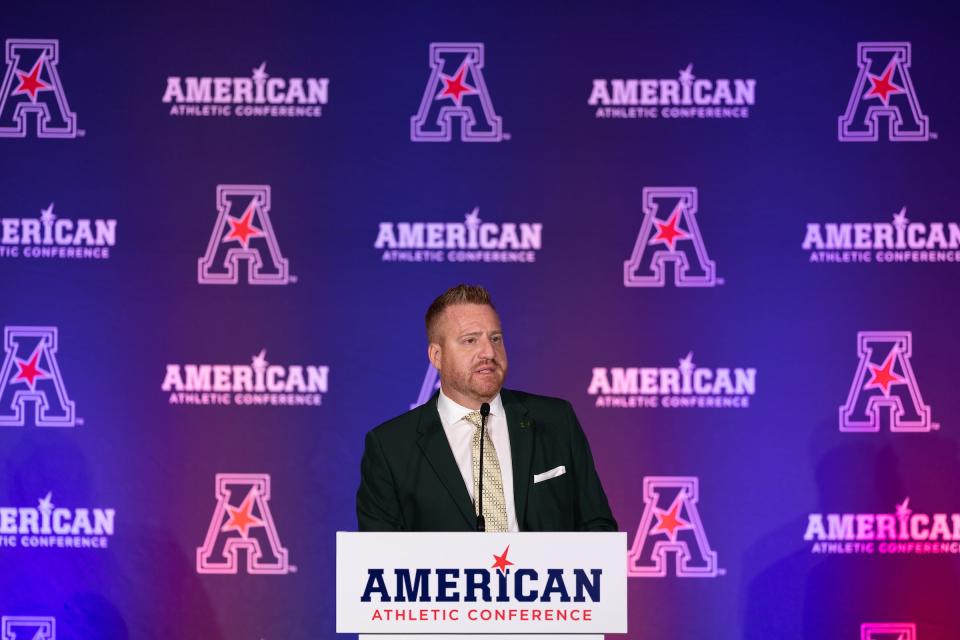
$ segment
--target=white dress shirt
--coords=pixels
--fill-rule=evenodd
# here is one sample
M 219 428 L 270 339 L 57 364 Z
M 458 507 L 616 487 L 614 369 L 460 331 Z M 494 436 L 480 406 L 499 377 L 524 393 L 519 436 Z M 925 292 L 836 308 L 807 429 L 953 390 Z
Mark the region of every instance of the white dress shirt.
M 475 506 L 474 486 L 472 464 L 472 438 L 476 427 L 464 417 L 474 411 L 455 402 L 440 390 L 437 406 L 443 428 L 470 497 Z M 506 416 L 499 393 L 490 403 L 490 413 L 487 418 L 485 429 L 494 444 L 500 468 L 507 514 L 508 531 L 513 532 L 519 531 L 514 500 L 513 473 L 509 435 Z

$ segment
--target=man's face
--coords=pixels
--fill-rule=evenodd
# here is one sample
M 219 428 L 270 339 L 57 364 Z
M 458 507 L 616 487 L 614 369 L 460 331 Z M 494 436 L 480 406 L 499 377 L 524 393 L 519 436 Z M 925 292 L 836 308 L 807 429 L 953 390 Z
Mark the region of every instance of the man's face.
M 432 363 L 439 371 L 443 392 L 455 402 L 472 409 L 479 409 L 480 404 L 490 401 L 499 391 L 503 384 L 507 370 L 507 359 L 500 322 L 496 313 L 490 306 L 475 304 L 460 304 L 447 307 L 437 320 L 435 341 L 428 346 L 428 355 Z

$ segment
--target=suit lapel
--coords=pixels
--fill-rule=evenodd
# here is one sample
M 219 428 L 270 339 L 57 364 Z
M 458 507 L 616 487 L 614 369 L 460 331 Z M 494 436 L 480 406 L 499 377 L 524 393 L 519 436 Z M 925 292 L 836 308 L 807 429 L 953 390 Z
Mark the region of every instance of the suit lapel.
M 470 530 L 475 529 L 476 517 L 473 506 L 443 428 L 437 409 L 438 393 L 434 395 L 420 410 L 420 420 L 418 426 L 418 445 L 429 463 L 450 495 L 467 524 Z
M 501 396 L 507 419 L 513 471 L 514 500 L 518 526 L 522 532 L 529 487 L 533 448 L 533 428 L 531 422 L 527 418 L 527 409 L 523 402 L 513 393 L 508 390 L 502 389 Z

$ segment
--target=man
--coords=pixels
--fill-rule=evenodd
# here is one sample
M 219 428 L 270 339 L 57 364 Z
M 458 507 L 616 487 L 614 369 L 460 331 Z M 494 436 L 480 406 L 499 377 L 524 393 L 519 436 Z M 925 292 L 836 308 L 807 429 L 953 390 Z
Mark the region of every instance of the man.
M 483 460 L 482 507 L 486 531 L 616 531 L 617 527 L 598 477 L 587 440 L 570 404 L 563 400 L 503 389 L 507 360 L 502 329 L 488 292 L 480 286 L 459 285 L 448 290 L 431 304 L 426 315 L 429 360 L 439 372 L 441 389 L 427 403 L 383 424 L 367 434 L 357 501 L 359 531 L 477 531 L 480 464 Z M 481 448 L 480 407 L 486 402 L 490 407 Z

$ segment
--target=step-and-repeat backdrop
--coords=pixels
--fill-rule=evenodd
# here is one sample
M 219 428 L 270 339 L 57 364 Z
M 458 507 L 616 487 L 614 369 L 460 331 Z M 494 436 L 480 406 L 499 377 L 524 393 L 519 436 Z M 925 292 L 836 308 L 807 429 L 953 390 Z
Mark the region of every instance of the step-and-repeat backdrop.
M 954 20 L 936 4 L 805 7 L 667 4 L 240 3 L 16 4 L 3 10 L 0 79 L 0 326 L 0 613 L 3 638 L 333 638 L 334 534 L 356 528 L 354 502 L 365 431 L 429 398 L 438 383 L 427 363 L 422 315 L 433 297 L 460 281 L 488 286 L 505 326 L 511 387 L 570 399 L 584 425 L 616 518 L 627 533 L 631 638 L 798 638 L 935 640 L 960 636 L 955 594 L 960 583 L 960 406 L 956 386 L 960 219 L 955 195 L 958 122 Z

